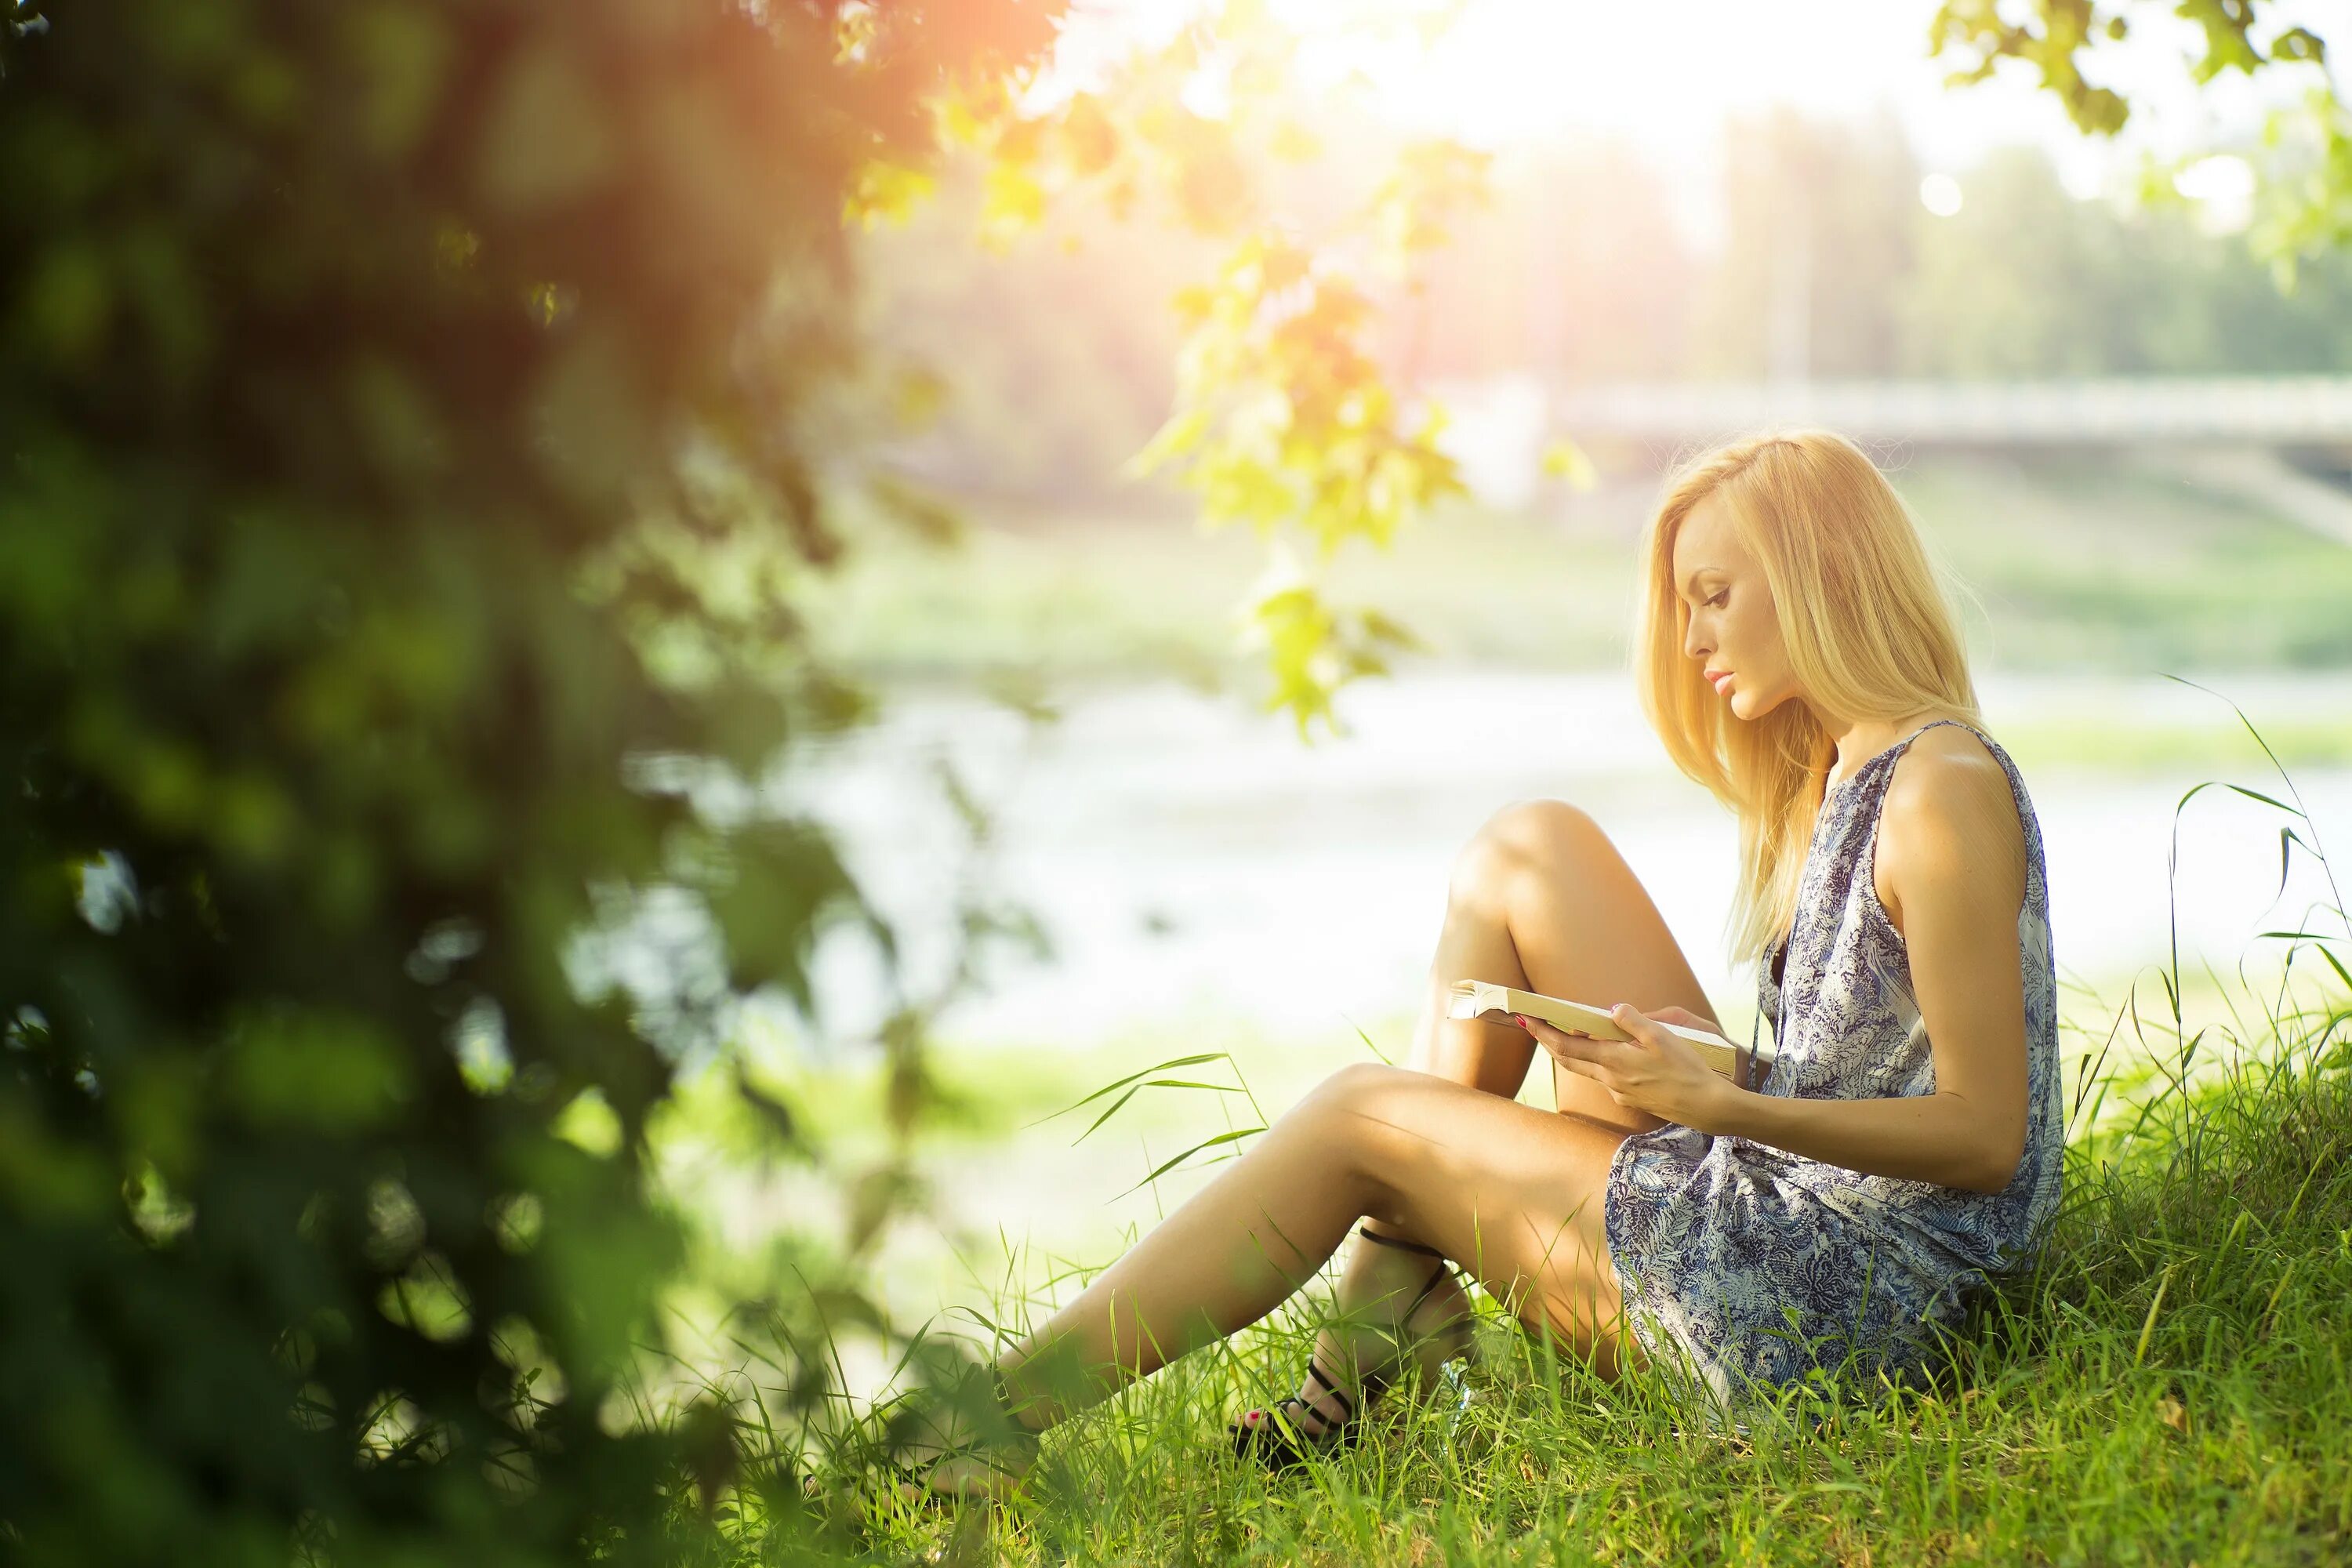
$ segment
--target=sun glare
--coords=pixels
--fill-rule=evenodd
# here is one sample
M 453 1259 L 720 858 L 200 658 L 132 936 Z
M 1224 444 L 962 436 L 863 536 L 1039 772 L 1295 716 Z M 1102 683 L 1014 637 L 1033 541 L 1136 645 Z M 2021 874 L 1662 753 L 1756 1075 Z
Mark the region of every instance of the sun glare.
M 1919 197 L 1923 206 L 1932 215 L 1940 217 L 1949 217 L 1957 215 L 1963 205 L 1963 192 L 1958 181 L 1948 174 L 1937 172 L 1924 176 L 1919 188 Z
M 1265 0 L 1269 11 L 1302 35 L 1295 89 L 1314 96 L 1353 83 L 1369 88 L 1376 111 L 1394 124 L 1498 151 L 1593 136 L 1631 145 L 1657 173 L 1677 214 L 1696 235 L 1715 230 L 1727 123 L 1783 105 L 1810 119 L 1860 123 L 1890 115 L 1930 170 L 1918 195 L 1927 211 L 1949 216 L 1961 202 L 1959 179 L 1991 147 L 2024 142 L 2040 146 L 2074 195 L 2087 198 L 2133 184 L 2143 155 L 2175 156 L 2236 126 L 2251 136 L 2272 96 L 2302 89 L 2300 79 L 2213 83 L 2203 92 L 2179 87 L 2177 59 L 2194 27 L 2175 16 L 2153 16 L 2100 58 L 2102 79 L 2134 93 L 2135 117 L 2112 141 L 2077 135 L 2054 98 L 2009 72 L 1963 93 L 1945 88 L 1956 61 L 1930 57 L 1929 32 L 1937 0 L 1817 0 L 1762 5 L 1752 0 L 1648 0 L 1637 6 L 1593 0 Z M 1212 6 L 1211 0 L 1093 0 L 1066 37 L 1066 63 L 1108 60 L 1116 37 L 1163 39 Z M 2231 190 L 2188 192 L 2210 227 L 2242 225 L 2243 204 Z M 2314 5 L 2282 0 L 2281 25 Z

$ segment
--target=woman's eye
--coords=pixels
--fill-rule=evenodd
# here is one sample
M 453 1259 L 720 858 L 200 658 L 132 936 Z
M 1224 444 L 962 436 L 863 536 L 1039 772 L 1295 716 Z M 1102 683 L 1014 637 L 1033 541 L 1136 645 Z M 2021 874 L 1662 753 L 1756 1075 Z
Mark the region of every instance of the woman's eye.
M 1705 604 L 1709 606 L 1717 605 L 1727 598 L 1727 590 L 1724 590 L 1706 600 Z

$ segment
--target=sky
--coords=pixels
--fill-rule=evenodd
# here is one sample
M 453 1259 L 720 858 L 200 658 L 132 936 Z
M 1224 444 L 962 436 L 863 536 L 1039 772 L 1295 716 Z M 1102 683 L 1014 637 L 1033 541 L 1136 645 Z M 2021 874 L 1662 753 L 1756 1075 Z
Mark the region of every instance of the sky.
M 2199 36 L 2164 0 L 2138 0 L 2126 42 L 2103 46 L 2093 79 L 2134 99 L 2132 123 L 2114 141 L 2077 133 L 2054 96 L 2034 86 L 2029 68 L 2011 65 L 1994 81 L 1958 89 L 1943 85 L 1954 64 L 1929 58 L 1927 39 L 1937 0 L 1458 0 L 1454 21 L 1431 44 L 1392 26 L 1385 38 L 1365 36 L 1366 14 L 1446 10 L 1444 0 L 1266 0 L 1274 12 L 1318 39 L 1304 68 L 1334 80 L 1359 69 L 1373 83 L 1380 111 L 1398 123 L 1502 150 L 1593 133 L 1634 143 L 1660 170 L 1677 216 L 1702 240 L 1716 229 L 1724 120 L 1784 102 L 1816 116 L 1866 124 L 1883 105 L 1895 112 L 1928 172 L 1958 181 L 1992 147 L 2024 142 L 2043 148 L 2069 189 L 2084 198 L 2128 185 L 2147 153 L 2174 158 L 2255 134 L 2267 106 L 2294 97 L 2317 79 L 2315 67 L 2273 68 L 2253 79 L 2231 71 L 2198 89 L 2181 64 Z M 1079 0 L 1070 54 L 1080 60 L 1120 37 L 1164 36 L 1202 0 Z M 2273 27 L 2302 21 L 2343 38 L 2352 0 L 2284 0 Z

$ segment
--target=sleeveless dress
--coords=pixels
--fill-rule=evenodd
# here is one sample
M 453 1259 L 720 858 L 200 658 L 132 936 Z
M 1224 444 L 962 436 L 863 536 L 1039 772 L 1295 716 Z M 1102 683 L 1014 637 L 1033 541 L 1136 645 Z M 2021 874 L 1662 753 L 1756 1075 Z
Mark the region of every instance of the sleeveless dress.
M 2028 1131 L 2019 1168 L 2005 1189 L 1991 1194 L 1922 1181 L 1866 1174 L 1746 1140 L 1671 1124 L 1625 1139 L 1613 1157 L 1605 1190 L 1604 1226 L 1633 1332 L 1655 1363 L 1680 1363 L 1726 1404 L 1755 1391 L 1750 1384 L 1788 1385 L 1818 1368 L 1905 1378 L 1923 1366 L 1989 1277 L 2029 1263 L 2060 1197 L 2063 1132 L 2054 978 L 2042 837 L 2023 781 L 2007 752 L 1971 724 L 1939 719 L 1873 758 L 1828 792 L 1802 872 L 1796 917 L 1759 974 L 1759 1011 L 1772 1021 L 1777 1058 L 1759 1091 L 1809 1098 L 1885 1098 L 1933 1092 L 1933 1058 L 1912 990 L 1906 944 L 1874 891 L 1871 870 L 1881 805 L 1896 761 L 1925 729 L 1957 722 L 1980 739 L 2008 774 L 2023 832 L 2027 877 L 2018 920 L 2028 1064 Z

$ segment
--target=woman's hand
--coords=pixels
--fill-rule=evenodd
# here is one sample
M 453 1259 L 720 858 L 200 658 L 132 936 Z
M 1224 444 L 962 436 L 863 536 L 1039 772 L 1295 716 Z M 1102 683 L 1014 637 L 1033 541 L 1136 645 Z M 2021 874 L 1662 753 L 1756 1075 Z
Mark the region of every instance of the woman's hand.
M 1611 1009 L 1612 1019 L 1633 1039 L 1626 1043 L 1561 1028 L 1538 1018 L 1515 1014 L 1513 1018 L 1568 1069 L 1602 1084 L 1618 1104 L 1705 1131 L 1714 1131 L 1737 1091 L 1725 1078 L 1712 1070 L 1694 1048 L 1660 1026 L 1664 1022 L 1714 1032 L 1715 1025 L 1680 1007 L 1664 1006 L 1647 1016 L 1625 1003 Z

